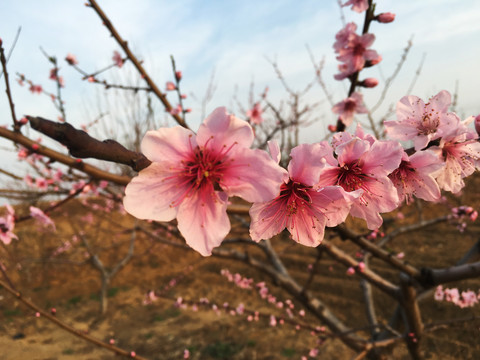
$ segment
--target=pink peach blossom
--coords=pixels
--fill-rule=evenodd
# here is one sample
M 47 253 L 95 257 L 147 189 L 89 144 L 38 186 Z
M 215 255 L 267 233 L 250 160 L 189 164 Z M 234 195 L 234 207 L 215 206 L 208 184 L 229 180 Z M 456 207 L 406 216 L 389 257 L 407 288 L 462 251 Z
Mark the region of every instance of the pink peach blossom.
M 352 123 L 353 119 L 355 113 L 368 113 L 368 111 L 363 104 L 363 95 L 354 91 L 351 96 L 347 98 L 333 106 L 332 111 L 333 113 L 337 113 L 344 124 L 348 126 Z
M 288 173 L 280 189 L 280 194 L 274 199 L 265 203 L 255 203 L 250 210 L 251 221 L 250 234 L 254 242 L 263 239 L 268 239 L 279 233 L 286 227 L 294 240 L 306 246 L 318 246 L 323 239 L 325 226 L 335 226 L 344 221 L 348 214 L 352 199 L 360 194 L 348 194 L 339 186 L 328 186 L 320 188 L 316 186 L 319 180 L 321 169 L 325 166 L 329 166 L 324 158 L 330 156 L 333 162 L 332 150 L 326 142 L 315 144 L 305 144 L 298 146 L 292 150 L 290 163 L 288 167 Z
M 393 171 L 389 176 L 397 190 L 400 202 L 406 200 L 407 205 L 411 202 L 414 195 L 419 198 L 429 201 L 438 201 L 441 195 L 439 186 L 435 180 L 434 176 L 444 165 L 442 161 L 432 152 L 428 151 L 419 151 L 409 157 L 404 151 L 402 160 L 398 168 Z
M 56 228 L 55 224 L 51 218 L 40 209 L 33 206 L 30 206 L 30 213 L 31 217 L 35 219 L 40 222 L 40 223 L 46 227 L 50 227 L 53 231 L 56 231 Z
M 335 77 L 338 81 L 354 73 L 363 69 L 367 61 L 369 61 L 371 65 L 381 62 L 381 56 L 376 51 L 368 48 L 373 44 L 376 35 L 368 33 L 360 36 L 356 34 L 352 35 L 350 41 L 342 48 L 338 49 L 338 54 L 337 59 L 343 63 L 339 68 L 342 74 L 337 74 Z
M 367 223 L 367 227 L 372 230 L 379 228 L 383 221 L 380 213 L 392 211 L 396 208 L 399 202 L 397 191 L 388 176 L 392 172 L 399 166 L 403 153 L 403 149 L 399 143 L 391 141 L 376 141 L 371 144 L 368 140 L 364 140 L 354 136 L 352 139 L 341 143 L 335 149 L 338 158 L 328 163 L 335 167 L 326 167 L 321 170 L 319 186 L 340 185 L 347 191 L 363 190 L 363 194 L 353 202 L 350 212 L 352 216 L 365 219 Z
M 115 65 L 119 67 L 120 68 L 122 67 L 124 63 L 123 59 L 121 55 L 118 51 L 114 51 L 112 59 L 114 61 Z
M 177 217 L 179 230 L 189 245 L 204 256 L 210 255 L 213 248 L 220 245 L 230 229 L 230 223 L 226 211 L 228 196 L 239 196 L 250 202 L 260 202 L 269 201 L 277 195 L 285 171 L 274 162 L 265 151 L 250 148 L 254 138 L 252 127 L 246 122 L 226 113 L 226 108 L 218 108 L 201 123 L 196 135 L 190 130 L 181 127 L 165 128 L 147 132 L 141 144 L 143 154 L 153 162 L 128 184 L 125 191 L 124 206 L 126 211 L 138 218 L 160 221 L 170 221 Z
M 341 5 L 344 6 L 352 5 L 352 10 L 357 12 L 360 13 L 361 13 L 367 10 L 369 6 L 368 4 L 368 0 L 350 0 L 345 3 Z
M 473 129 L 467 128 L 464 123 L 459 123 L 456 128 L 441 138 L 439 146 L 432 147 L 431 150 L 436 152 L 439 157 L 445 161 L 445 167 L 439 173 L 436 179 L 441 189 L 457 193 L 465 186 L 463 179 L 473 173 L 478 165 L 480 158 L 480 145 L 477 134 Z
M 250 121 L 258 125 L 259 124 L 260 124 L 263 122 L 262 113 L 263 112 L 260 104 L 259 103 L 255 103 L 252 109 L 248 110 L 246 114 Z
M 337 53 L 343 48 L 347 47 L 354 39 L 356 35 L 357 25 L 352 22 L 347 24 L 344 28 L 337 33 L 335 37 L 336 41 L 333 46 L 335 50 Z
M 437 139 L 450 132 L 459 125 L 460 120 L 456 114 L 447 111 L 451 103 L 451 94 L 444 90 L 429 99 L 429 102 L 425 104 L 422 99 L 415 96 L 405 96 L 398 102 L 396 111 L 397 121 L 385 121 L 384 123 L 388 136 L 393 139 L 403 141 L 413 140 L 415 149 L 417 151 L 425 148 L 430 141 Z
M 78 60 L 77 60 L 76 56 L 70 53 L 68 53 L 65 59 L 68 63 L 70 65 L 76 65 L 78 64 Z
M 13 231 L 15 224 L 15 212 L 13 208 L 7 204 L 6 206 L 7 212 L 6 216 L 0 218 L 0 240 L 6 245 L 10 244 L 12 239 L 18 240 L 18 236 L 13 233 Z

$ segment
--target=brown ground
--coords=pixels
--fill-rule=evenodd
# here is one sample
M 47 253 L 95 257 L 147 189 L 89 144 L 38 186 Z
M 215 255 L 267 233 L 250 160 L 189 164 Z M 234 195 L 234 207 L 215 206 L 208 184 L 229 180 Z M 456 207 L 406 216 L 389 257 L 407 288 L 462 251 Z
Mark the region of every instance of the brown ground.
M 203 296 L 221 307 L 226 302 L 235 307 L 241 302 L 249 309 L 280 316 L 286 313 L 261 299 L 256 291 L 238 288 L 220 275 L 221 268 L 260 281 L 266 281 L 271 292 L 284 301 L 291 297 L 277 287 L 263 274 L 248 268 L 241 263 L 212 257 L 204 259 L 195 253 L 152 242 L 142 235 L 137 238 L 134 258 L 114 279 L 109 290 L 107 315 L 99 318 L 99 299 L 100 277 L 90 263 L 76 264 L 84 261 L 86 249 L 77 243 L 74 250 L 51 258 L 53 251 L 79 229 L 72 229 L 68 221 L 84 215 L 89 211 L 75 202 L 54 216 L 59 230 L 57 234 L 39 231 L 31 220 L 15 229 L 20 239 L 0 252 L 10 275 L 19 290 L 43 309 L 56 308 L 58 318 L 104 341 L 115 338 L 117 346 L 151 359 L 182 359 L 184 349 L 190 349 L 192 359 L 299 359 L 313 348 L 318 346 L 320 359 L 348 359 L 356 356 L 338 340 L 328 340 L 320 347 L 308 330 L 297 330 L 289 324 L 270 328 L 267 317 L 255 322 L 248 322 L 245 315 L 229 315 L 222 311 L 219 315 L 203 306 L 197 310 L 175 308 L 173 299 L 180 298 L 197 302 Z M 4 290 L 0 289 L 0 360 L 35 359 L 108 359 L 117 358 L 110 352 L 90 344 L 66 332 L 42 318 L 36 318 L 33 312 L 21 304 Z M 462 235 L 450 224 L 442 224 L 398 237 L 387 246 L 393 252 L 404 251 L 407 260 L 417 266 L 445 267 L 453 264 L 479 239 L 480 226 L 474 222 Z M 322 261 L 313 291 L 351 327 L 361 327 L 366 324 L 359 282 L 357 276 L 346 276 L 344 266 L 326 258 Z M 480 320 L 469 320 L 426 334 L 421 345 L 428 359 L 480 359 Z M 111 225 L 97 214 L 94 223 L 80 222 L 81 228 L 88 234 L 90 243 L 97 249 L 103 261 L 112 264 L 127 252 L 130 235 L 121 233 L 120 225 Z M 308 278 L 307 265 L 314 261 L 314 251 L 294 244 L 286 239 L 277 239 L 274 243 L 293 276 L 302 282 Z M 462 310 L 451 304 L 436 302 L 430 296 L 420 304 L 425 323 L 463 317 L 480 316 L 480 306 Z M 462 198 L 465 203 L 480 209 L 479 178 L 472 180 Z M 177 284 L 164 292 L 166 296 L 147 306 L 142 305 L 145 293 L 152 288 L 160 292 L 172 279 L 178 279 Z M 394 304 L 390 299 L 381 295 L 377 301 L 380 320 L 389 320 Z M 399 276 L 379 261 L 373 261 L 372 268 L 396 282 Z M 429 219 L 447 212 L 445 204 L 424 207 L 424 216 Z M 480 290 L 480 278 L 447 286 Z M 402 344 L 387 355 L 393 359 L 409 359 L 408 354 Z M 408 215 L 402 224 L 413 221 L 417 213 L 415 206 L 410 206 L 403 212 Z M 124 226 L 134 223 L 132 219 L 115 214 L 114 218 Z M 305 319 L 298 319 L 314 326 L 323 325 L 307 313 Z M 349 253 L 353 255 L 357 249 L 350 245 Z M 295 312 L 302 306 L 295 301 Z

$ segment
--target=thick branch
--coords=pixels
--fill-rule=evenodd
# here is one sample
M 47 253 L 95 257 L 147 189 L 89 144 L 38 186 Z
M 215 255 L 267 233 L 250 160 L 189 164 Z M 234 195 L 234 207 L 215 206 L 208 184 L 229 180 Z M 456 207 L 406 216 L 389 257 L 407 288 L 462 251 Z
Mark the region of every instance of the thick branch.
M 435 269 L 423 268 L 421 272 L 421 277 L 418 279 L 421 284 L 425 286 L 434 286 L 454 281 L 465 280 L 465 279 L 479 277 L 480 275 L 480 261 L 473 263 L 460 265 L 444 269 Z
M 39 117 L 35 117 L 27 116 L 32 128 L 44 134 L 66 146 L 72 156 L 79 158 L 92 158 L 124 164 L 130 166 L 134 171 L 140 171 L 152 163 L 143 154 L 131 151 L 126 148 L 114 140 L 109 139 L 102 141 L 97 140 L 84 131 L 76 129 L 71 125 L 67 123 L 58 123 Z
M 91 176 L 96 179 L 103 179 L 121 185 L 127 185 L 131 178 L 127 176 L 116 175 L 100 169 L 94 166 L 86 164 L 82 162 L 78 162 L 73 158 L 41 145 L 19 133 L 14 132 L 0 126 L 0 137 L 2 137 L 10 140 L 17 144 L 20 144 L 34 152 L 48 157 L 53 160 L 79 170 Z M 39 148 L 33 149 L 33 148 L 34 143 Z

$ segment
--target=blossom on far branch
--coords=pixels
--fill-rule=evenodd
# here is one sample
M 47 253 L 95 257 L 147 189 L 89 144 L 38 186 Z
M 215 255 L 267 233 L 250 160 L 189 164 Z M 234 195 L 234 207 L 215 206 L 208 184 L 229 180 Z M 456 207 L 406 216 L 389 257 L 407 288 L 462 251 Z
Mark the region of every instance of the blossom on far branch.
M 399 200 L 397 192 L 392 182 L 387 176 L 399 167 L 404 150 L 398 142 L 390 141 L 379 141 L 370 136 L 364 139 L 345 133 L 338 133 L 334 136 L 336 159 L 332 157 L 325 158 L 333 167 L 324 167 L 321 171 L 319 186 L 339 185 L 347 192 L 363 190 L 363 194 L 353 202 L 350 214 L 355 217 L 365 219 L 370 230 L 378 229 L 383 221 L 380 213 L 390 212 L 398 206 Z
M 18 238 L 13 232 L 15 224 L 15 211 L 11 206 L 7 204 L 6 206 L 7 212 L 6 216 L 0 218 L 0 241 L 6 245 L 10 244 L 12 239 L 18 240 Z
M 56 231 L 56 227 L 55 224 L 51 218 L 40 209 L 33 206 L 30 206 L 30 216 L 46 227 L 50 227 L 53 231 Z
M 253 130 L 247 122 L 227 113 L 225 108 L 220 107 L 208 116 L 201 125 L 196 135 L 192 131 L 179 126 L 148 131 L 141 143 L 142 153 L 153 162 L 128 184 L 125 191 L 124 204 L 125 210 L 137 218 L 161 221 L 170 221 L 177 218 L 179 230 L 189 245 L 204 256 L 210 255 L 213 248 L 219 246 L 230 230 L 230 223 L 226 210 L 229 196 L 238 196 L 250 202 L 264 202 L 273 199 L 278 193 L 285 171 L 273 161 L 265 151 L 250 148 L 254 139 Z
M 249 121 L 257 125 L 262 123 L 263 121 L 262 115 L 263 111 L 260 104 L 259 103 L 255 103 L 253 107 L 246 112 L 246 116 L 248 117 Z
M 356 25 L 353 23 L 349 23 L 341 30 L 336 34 L 336 41 L 334 45 L 335 52 L 338 53 L 337 60 L 343 63 L 339 65 L 340 73 L 333 76 L 337 80 L 342 80 L 363 69 L 367 65 L 369 66 L 377 64 L 382 60 L 381 56 L 376 51 L 368 48 L 373 44 L 376 35 L 368 33 L 361 35 L 356 34 Z
M 50 70 L 49 80 L 50 79 L 54 81 L 57 81 L 61 87 L 64 87 L 64 80 L 62 76 L 58 76 L 58 68 L 54 68 Z
M 369 0 L 350 0 L 345 3 L 341 5 L 344 7 L 350 5 L 352 6 L 352 10 L 358 13 L 361 13 L 367 10 L 369 6 L 368 1 Z
M 78 64 L 78 60 L 77 60 L 76 56 L 70 53 L 69 52 L 65 58 L 65 62 L 66 60 L 69 65 L 76 65 Z
M 424 103 L 424 101 L 416 96 L 404 96 L 397 104 L 396 111 L 397 121 L 384 121 L 387 136 L 395 140 L 404 141 L 413 140 L 415 149 L 417 151 L 425 148 L 431 140 L 435 140 L 446 134 L 450 133 L 452 129 L 456 129 L 460 122 L 460 120 L 456 114 L 447 111 L 451 103 L 451 94 L 444 90 L 429 99 L 429 103 Z
M 445 301 L 450 302 L 459 307 L 462 308 L 472 307 L 479 303 L 480 297 L 480 291 L 477 293 L 471 290 L 464 291 L 460 292 L 457 288 L 446 288 L 444 289 L 442 285 L 438 285 L 436 289 L 434 295 L 434 299 L 438 301 Z
M 355 113 L 368 113 L 367 109 L 363 103 L 363 95 L 354 91 L 351 96 L 334 105 L 332 109 L 333 113 L 339 114 L 339 117 L 346 127 L 347 127 L 352 123 Z
M 262 239 L 268 239 L 279 233 L 285 228 L 290 232 L 292 239 L 304 245 L 314 247 L 319 245 L 323 239 L 325 226 L 335 226 L 343 222 L 348 215 L 352 201 L 361 194 L 361 192 L 349 193 L 339 186 L 327 186 L 323 187 L 317 186 L 320 176 L 320 170 L 326 166 L 330 166 L 324 158 L 329 156 L 333 162 L 332 148 L 325 142 L 314 144 L 305 144 L 295 147 L 291 152 L 291 160 L 278 196 L 274 199 L 268 202 L 253 204 L 250 210 L 251 221 L 250 234 L 252 239 L 258 242 Z
M 124 63 L 123 59 L 121 55 L 118 51 L 114 51 L 112 59 L 117 67 L 121 68 L 122 67 Z

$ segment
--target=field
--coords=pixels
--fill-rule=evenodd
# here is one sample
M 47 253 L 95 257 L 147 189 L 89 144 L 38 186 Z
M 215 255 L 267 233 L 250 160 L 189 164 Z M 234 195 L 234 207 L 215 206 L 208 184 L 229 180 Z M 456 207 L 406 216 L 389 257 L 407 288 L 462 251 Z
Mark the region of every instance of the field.
M 215 257 L 203 258 L 192 251 L 165 245 L 137 232 L 133 257 L 112 280 L 107 292 L 108 308 L 105 316 L 100 314 L 100 273 L 89 263 L 85 245 L 78 239 L 69 250 L 55 254 L 66 241 L 82 234 L 107 268 L 115 265 L 128 251 L 132 234 L 123 231 L 134 225 L 134 219 L 117 212 L 107 216 L 100 210 L 92 211 L 76 200 L 53 214 L 58 231 L 40 230 L 32 220 L 17 225 L 16 232 L 20 239 L 4 249 L 7 272 L 18 290 L 43 309 L 55 308 L 57 317 L 76 328 L 107 342 L 112 338 L 119 347 L 150 359 L 183 359 L 185 349 L 189 350 L 191 359 L 299 359 L 315 347 L 319 350 L 318 359 L 352 359 L 356 355 L 337 338 L 328 338 L 321 345 L 305 326 L 323 326 L 312 314 L 298 315 L 303 306 L 292 298 L 294 321 L 302 325 L 299 329 L 292 323 L 280 324 L 280 318 L 287 318 L 285 311 L 290 296 L 275 285 L 267 275 L 252 269 L 242 263 Z M 39 360 L 70 359 L 117 359 L 111 352 L 86 342 L 55 326 L 23 305 L 4 290 L 0 289 L 0 360 L 35 359 Z M 480 359 L 480 306 L 461 309 L 450 303 L 435 301 L 431 293 L 420 302 L 424 324 L 429 324 L 450 319 L 476 317 L 476 319 L 439 326 L 436 331 L 427 333 L 421 343 L 426 359 Z M 476 220 L 461 234 L 453 224 L 443 223 L 398 236 L 387 246 L 394 253 L 402 252 L 411 264 L 438 268 L 452 265 L 480 239 L 480 226 Z M 321 261 L 312 291 L 353 328 L 366 326 L 366 319 L 359 277 L 346 275 L 346 268 L 325 256 Z M 315 261 L 315 252 L 292 242 L 283 235 L 272 241 L 292 275 L 301 282 L 306 282 L 309 275 L 307 266 Z M 449 198 L 451 204 L 465 204 L 480 209 L 479 176 L 469 180 L 466 190 L 459 199 Z M 391 299 L 379 294 L 376 301 L 379 319 L 388 321 L 395 305 Z M 241 289 L 221 274 L 222 268 L 254 280 L 252 289 Z M 424 218 L 429 219 L 448 213 L 448 205 L 442 203 L 423 206 Z M 285 307 L 280 308 L 261 297 L 254 283 L 263 282 Z M 372 260 L 371 267 L 396 283 L 399 276 L 378 260 Z M 401 343 L 388 352 L 387 359 L 410 359 L 406 347 Z M 418 207 L 412 205 L 403 209 L 405 217 L 398 225 L 414 222 L 418 214 Z M 480 290 L 480 278 L 451 284 L 445 286 Z M 149 290 L 156 290 L 158 299 L 147 305 L 143 303 Z M 337 239 L 334 242 L 353 255 L 358 249 Z M 259 311 L 259 321 L 247 321 L 248 310 Z M 234 312 L 241 302 L 246 308 L 244 315 Z M 270 314 L 278 320 L 277 326 L 270 326 Z M 202 304 L 200 298 L 208 298 L 209 305 Z M 218 311 L 211 310 L 214 303 L 218 305 Z M 23 213 L 21 205 L 16 212 Z

